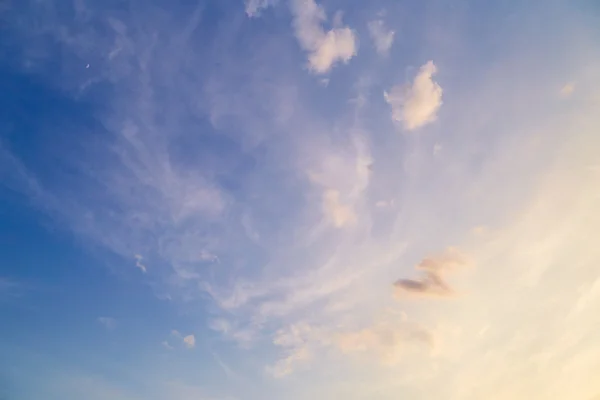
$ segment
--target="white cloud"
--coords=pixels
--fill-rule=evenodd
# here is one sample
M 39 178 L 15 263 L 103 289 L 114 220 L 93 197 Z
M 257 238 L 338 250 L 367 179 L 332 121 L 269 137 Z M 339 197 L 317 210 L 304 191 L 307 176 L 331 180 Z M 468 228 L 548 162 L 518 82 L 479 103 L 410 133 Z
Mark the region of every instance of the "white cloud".
M 356 136 L 353 141 L 350 154 L 336 154 L 332 152 L 324 155 L 321 165 L 309 174 L 309 178 L 322 192 L 322 201 L 321 206 L 323 214 L 328 222 L 337 228 L 354 225 L 358 221 L 357 209 L 362 206 L 363 197 L 368 186 L 371 172 L 372 158 L 369 150 L 363 138 Z
M 318 74 L 323 74 L 328 72 L 335 64 L 340 62 L 347 63 L 357 52 L 357 41 L 354 33 L 348 26 L 335 26 L 330 31 L 325 31 L 323 25 L 327 18 L 324 9 L 313 0 L 291 0 L 291 8 L 294 15 L 294 27 L 296 32 L 296 36 L 302 48 L 308 52 L 309 68 L 314 72 Z
M 332 222 L 335 227 L 339 228 L 356 222 L 356 216 L 354 211 L 351 206 L 344 204 L 340 199 L 340 193 L 336 190 L 330 189 L 325 191 L 323 198 L 323 210 L 328 219 Z
M 432 60 L 420 68 L 419 72 L 412 83 L 407 86 L 401 85 L 393 87 L 389 92 L 384 92 L 384 97 L 386 101 L 390 106 L 392 111 L 392 118 L 395 122 L 400 123 L 406 130 L 411 131 L 424 126 L 436 120 L 438 111 L 442 103 L 442 89 L 438 83 L 433 80 L 433 76 L 437 73 L 437 69 Z
M 186 347 L 190 348 L 190 349 L 195 347 L 196 342 L 195 337 L 194 335 L 189 335 L 183 338 L 183 343 L 184 343 Z
M 142 263 L 143 257 L 140 255 L 135 255 L 136 263 L 136 267 L 140 269 L 143 273 L 147 273 L 147 269 L 145 265 Z
M 395 32 L 393 30 L 386 28 L 384 21 L 380 19 L 369 22 L 368 27 L 369 32 L 372 40 L 378 53 L 383 56 L 388 55 L 391 48 L 393 44 L 395 36 Z
M 246 14 L 250 17 L 259 17 L 262 10 L 274 5 L 279 1 L 277 0 L 245 0 L 245 6 Z
M 99 323 L 105 327 L 106 329 L 111 330 L 115 329 L 117 325 L 117 321 L 113 318 L 109 317 L 98 317 L 97 319 L 98 323 Z
M 169 333 L 171 337 L 177 339 L 177 341 L 181 343 L 186 347 L 190 349 L 195 347 L 196 342 L 195 337 L 193 334 L 188 335 L 184 337 L 178 330 L 173 330 Z M 172 349 L 173 348 L 169 342 L 170 341 L 163 341 L 162 343 L 164 347 L 168 349 Z

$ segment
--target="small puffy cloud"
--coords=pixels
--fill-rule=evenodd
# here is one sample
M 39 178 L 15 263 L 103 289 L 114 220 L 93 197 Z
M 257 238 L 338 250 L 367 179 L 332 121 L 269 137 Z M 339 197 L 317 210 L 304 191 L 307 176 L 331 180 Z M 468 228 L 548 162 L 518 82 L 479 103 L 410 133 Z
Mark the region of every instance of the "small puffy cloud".
M 455 294 L 454 290 L 448 285 L 445 279 L 445 275 L 455 270 L 468 264 L 467 258 L 454 248 L 450 248 L 441 254 L 423 259 L 415 268 L 423 272 L 421 277 L 414 279 L 400 279 L 394 283 L 397 297 L 415 296 L 432 297 L 449 297 Z
M 380 19 L 369 22 L 368 27 L 369 33 L 372 40 L 378 53 L 383 56 L 388 54 L 393 44 L 395 36 L 395 32 L 393 30 L 386 28 L 384 21 Z
M 340 197 L 340 193 L 336 190 L 330 189 L 325 191 L 323 198 L 323 212 L 335 227 L 338 228 L 354 223 L 356 220 L 356 216 L 352 207 L 341 202 Z
M 97 322 L 104 326 L 106 329 L 111 330 L 115 329 L 117 325 L 117 321 L 113 318 L 107 317 L 97 317 Z
M 176 339 L 181 342 L 184 346 L 190 349 L 195 347 L 196 342 L 195 340 L 195 336 L 192 334 L 188 335 L 184 337 L 180 332 L 176 330 L 172 330 L 170 334 L 170 336 Z M 172 349 L 173 348 L 169 342 L 168 341 L 164 341 L 162 345 L 168 349 Z
M 142 263 L 143 259 L 144 258 L 140 255 L 139 254 L 135 255 L 136 262 L 135 266 L 140 269 L 144 274 L 145 272 L 146 274 L 147 270 L 146 266 Z
M 396 123 L 401 123 L 406 130 L 415 130 L 436 120 L 438 111 L 442 103 L 442 87 L 432 79 L 438 70 L 432 60 L 423 65 L 411 85 L 399 85 L 394 87 L 388 92 L 384 92 L 384 97 L 386 101 L 390 106 L 392 111 L 392 118 Z
M 195 340 L 195 336 L 193 335 L 189 335 L 183 338 L 183 342 L 187 348 L 194 348 L 196 343 Z
M 260 16 L 261 11 L 267 8 L 276 4 L 278 0 L 245 0 L 245 10 L 247 15 L 251 18 Z
M 202 250 L 199 255 L 199 259 L 202 261 L 213 262 L 219 262 L 219 260 L 218 256 L 206 250 Z
M 301 47 L 308 52 L 309 68 L 314 72 L 318 74 L 323 74 L 328 72 L 336 63 L 340 62 L 347 63 L 357 52 L 357 41 L 354 32 L 348 26 L 342 26 L 338 20 L 334 28 L 328 31 L 323 28 L 323 24 L 326 20 L 326 14 L 322 7 L 313 0 L 292 0 L 291 6 L 294 17 L 294 25 L 296 36 Z
M 571 82 L 566 84 L 561 88 L 560 93 L 561 97 L 565 98 L 569 97 L 574 93 L 575 89 L 575 83 Z

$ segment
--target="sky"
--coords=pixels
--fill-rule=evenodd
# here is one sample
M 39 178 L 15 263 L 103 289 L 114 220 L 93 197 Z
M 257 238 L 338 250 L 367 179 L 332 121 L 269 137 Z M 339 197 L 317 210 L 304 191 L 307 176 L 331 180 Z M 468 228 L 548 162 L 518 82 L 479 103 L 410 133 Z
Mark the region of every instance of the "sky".
M 430 400 L 596 400 L 600 399 L 600 246 L 600 4 L 592 0 L 399 0 L 2 0 L 0 8 L 0 399 L 13 400 L 288 400 L 323 399 Z

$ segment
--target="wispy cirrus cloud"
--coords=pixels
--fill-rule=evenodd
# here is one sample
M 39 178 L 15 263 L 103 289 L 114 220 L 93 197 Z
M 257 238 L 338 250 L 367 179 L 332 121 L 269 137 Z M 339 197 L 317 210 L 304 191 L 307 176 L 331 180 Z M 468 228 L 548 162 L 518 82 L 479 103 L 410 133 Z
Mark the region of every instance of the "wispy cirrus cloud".
M 142 263 L 143 259 L 144 258 L 140 255 L 135 255 L 136 262 L 135 265 L 138 268 L 144 273 L 148 272 L 146 266 Z
M 395 35 L 395 31 L 390 29 L 386 27 L 385 22 L 381 19 L 376 19 L 368 23 L 368 28 L 371 39 L 378 53 L 383 56 L 387 56 L 394 42 Z

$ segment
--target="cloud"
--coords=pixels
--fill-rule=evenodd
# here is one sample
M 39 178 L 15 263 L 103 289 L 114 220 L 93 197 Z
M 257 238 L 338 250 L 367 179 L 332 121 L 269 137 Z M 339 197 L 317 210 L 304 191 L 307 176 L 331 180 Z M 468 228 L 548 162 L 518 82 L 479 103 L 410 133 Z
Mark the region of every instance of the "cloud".
M 181 342 L 184 346 L 190 349 L 194 348 L 196 343 L 195 336 L 192 334 L 188 335 L 184 337 L 178 330 L 173 330 L 170 332 L 170 336 L 176 339 Z M 163 341 L 162 343 L 165 348 L 169 349 L 173 349 L 173 348 L 169 342 L 170 341 Z
M 561 88 L 560 93 L 560 95 L 564 98 L 570 97 L 575 91 L 576 88 L 575 83 L 571 82 L 566 84 Z
M 111 330 L 115 329 L 117 325 L 117 321 L 113 318 L 107 317 L 98 317 L 97 320 L 100 324 L 104 326 L 106 329 Z
M 358 222 L 357 210 L 362 204 L 364 195 L 368 187 L 371 175 L 372 157 L 369 149 L 363 138 L 356 136 L 347 154 L 325 153 L 321 164 L 309 173 L 310 180 L 322 193 L 322 199 L 321 208 L 326 220 L 337 228 L 354 225 Z
M 442 103 L 442 89 L 439 84 L 432 79 L 436 73 L 437 69 L 432 60 L 423 65 L 420 69 L 412 84 L 406 86 L 402 85 L 393 87 L 389 92 L 384 92 L 384 97 L 386 101 L 390 106 L 392 111 L 392 118 L 396 123 L 401 123 L 404 128 L 409 131 L 415 130 L 424 126 L 436 120 L 438 111 Z
M 223 318 L 210 320 L 209 327 L 213 330 L 218 332 L 237 343 L 242 347 L 249 347 L 256 340 L 258 332 L 251 327 L 247 327 L 241 328 L 230 322 L 230 321 Z
M 284 356 L 279 359 L 274 365 L 267 367 L 267 371 L 275 377 L 280 378 L 289 375 L 296 369 L 299 364 L 305 364 L 313 357 L 313 353 L 310 348 L 314 343 L 317 338 L 317 333 L 311 325 L 306 323 L 297 323 L 277 331 L 273 338 L 273 344 L 278 347 L 284 349 Z
M 193 335 L 189 335 L 183 338 L 183 342 L 187 348 L 194 348 L 196 343 L 195 336 Z
M 309 67 L 312 72 L 319 74 L 323 74 L 329 72 L 332 67 L 339 62 L 346 63 L 357 53 L 357 41 L 354 33 L 348 26 L 337 26 L 328 31 L 323 28 L 323 24 L 327 19 L 324 9 L 313 0 L 291 0 L 291 7 L 294 18 L 293 23 L 298 41 L 301 47 L 308 52 Z
M 384 365 L 391 366 L 395 365 L 411 350 L 422 348 L 432 350 L 436 344 L 432 333 L 414 324 L 406 322 L 403 317 L 384 312 L 377 322 L 368 324 L 364 328 L 354 329 L 347 329 L 336 327 L 315 326 L 305 322 L 297 323 L 277 331 L 273 338 L 273 344 L 283 350 L 283 356 L 274 364 L 268 367 L 267 371 L 277 378 L 284 377 L 305 366 L 313 359 L 323 354 L 345 357 L 360 354 L 374 356 Z
M 135 255 L 136 263 L 136 267 L 140 269 L 143 273 L 147 273 L 147 269 L 145 265 L 142 263 L 143 257 L 140 255 Z
M 368 22 L 368 27 L 369 33 L 372 40 L 378 53 L 383 56 L 388 55 L 391 48 L 393 44 L 395 36 L 395 32 L 391 29 L 387 29 L 383 20 L 379 19 Z
M 289 351 L 287 356 L 277 361 L 275 365 L 271 366 L 267 366 L 266 371 L 276 378 L 282 378 L 291 374 L 296 368 L 298 363 L 305 363 L 309 361 L 312 357 L 311 353 L 307 347 L 299 347 Z
M 413 296 L 436 297 L 449 297 L 455 294 L 454 290 L 449 286 L 445 279 L 445 275 L 467 265 L 467 258 L 454 248 L 448 248 L 444 253 L 423 259 L 416 267 L 417 270 L 423 271 L 423 276 L 417 279 L 400 279 L 394 283 L 397 297 Z
M 388 321 L 371 327 L 355 331 L 342 332 L 335 335 L 335 344 L 343 354 L 362 353 L 374 353 L 387 365 L 395 365 L 402 360 L 408 349 L 416 345 L 423 345 L 428 349 L 432 349 L 434 345 L 434 339 L 432 334 L 424 329 L 406 324 L 393 324 Z
M 335 227 L 339 228 L 356 222 L 356 216 L 354 211 L 350 206 L 343 204 L 340 200 L 340 193 L 336 190 L 330 189 L 325 191 L 323 198 L 323 209 L 324 213 L 333 224 Z
M 245 0 L 245 8 L 246 14 L 250 17 L 259 17 L 262 10 L 274 5 L 279 1 L 277 0 Z

